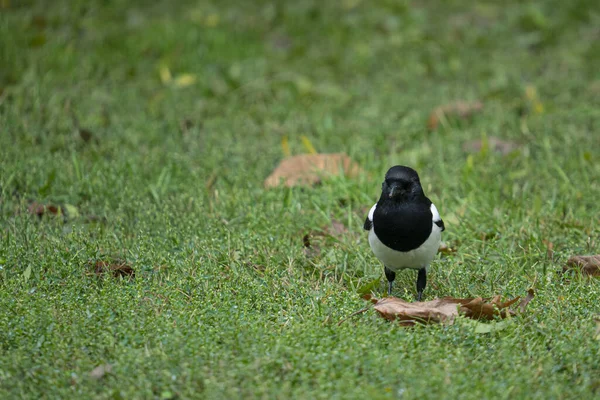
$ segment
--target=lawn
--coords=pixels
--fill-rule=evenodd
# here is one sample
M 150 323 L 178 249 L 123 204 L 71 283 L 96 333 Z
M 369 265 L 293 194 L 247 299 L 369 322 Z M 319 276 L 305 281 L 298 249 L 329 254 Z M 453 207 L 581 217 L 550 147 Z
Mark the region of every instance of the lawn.
M 596 1 L 481 2 L 443 1 L 168 1 L 0 0 L 0 398 L 210 398 L 309 398 L 588 399 L 600 397 L 600 339 L 596 319 L 600 312 L 600 279 L 561 270 L 571 255 L 600 254 L 600 4 Z M 439 255 L 431 267 L 425 297 L 521 296 L 531 287 L 537 294 L 523 315 L 486 325 L 459 317 L 454 324 L 403 327 L 383 319 L 373 310 L 347 318 L 367 304 L 359 294 L 368 289 L 383 297 L 387 286 L 382 267 L 372 254 L 362 227 L 367 210 L 377 200 L 385 170 L 398 163 L 418 169 L 424 189 L 446 222 L 443 240 L 455 251 Z M 319 153 L 346 152 L 363 170 L 356 176 L 335 176 L 314 187 L 264 188 L 263 181 L 286 155 L 308 153 L 314 148 Z M 469 116 L 447 114 L 427 124 L 433 109 L 459 101 L 484 105 Z M 409 300 L 415 299 L 415 272 L 398 273 L 393 295 Z M 302 246 L 308 233 L 313 248 Z

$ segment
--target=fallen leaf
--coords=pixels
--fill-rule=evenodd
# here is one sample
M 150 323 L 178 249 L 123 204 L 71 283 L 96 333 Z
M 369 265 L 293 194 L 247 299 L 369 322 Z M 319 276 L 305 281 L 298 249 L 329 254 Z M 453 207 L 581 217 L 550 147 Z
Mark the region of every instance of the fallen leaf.
M 90 377 L 94 379 L 98 380 L 102 378 L 106 375 L 112 372 L 112 365 L 108 364 L 103 364 L 94 368 L 90 373 Z
M 458 308 L 459 302 L 448 300 L 450 299 L 437 299 L 425 302 L 416 302 L 412 303 L 395 297 L 389 297 L 378 300 L 373 307 L 382 317 L 391 321 L 398 319 L 402 325 L 413 325 L 418 322 L 423 323 L 446 323 L 451 324 L 458 314 Z
M 535 294 L 534 290 L 531 288 L 530 288 L 527 295 L 519 304 L 519 309 L 520 313 L 524 313 L 529 302 L 534 298 Z
M 212 13 L 207 16 L 204 21 L 204 25 L 207 27 L 214 27 L 218 25 L 220 20 L 220 16 L 218 14 Z
M 23 274 L 23 277 L 26 283 L 30 279 L 32 271 L 32 266 L 30 263 L 27 268 L 25 270 Z
M 162 84 L 166 84 L 172 81 L 172 76 L 170 70 L 167 66 L 163 65 L 159 67 L 159 74 Z
M 600 276 L 600 255 L 592 255 L 590 256 L 573 256 L 568 260 L 566 265 L 563 268 L 563 272 L 566 272 L 570 270 L 580 271 L 583 275 L 594 276 Z
M 100 276 L 106 273 L 110 273 L 116 277 L 135 277 L 135 272 L 132 267 L 128 265 L 125 261 L 117 259 L 112 261 L 99 260 L 93 263 L 93 270 L 96 275 Z
M 36 202 L 32 202 L 28 207 L 28 212 L 32 214 L 36 215 L 41 218 L 44 214 L 48 213 L 54 215 L 58 215 L 61 211 L 60 207 L 51 204 L 45 205 L 41 203 Z
M 547 259 L 552 260 L 553 260 L 554 256 L 553 248 L 554 246 L 552 242 L 545 240 L 543 240 L 543 242 L 546 246 L 547 247 L 546 251 L 546 255 Z
M 441 242 L 438 249 L 438 252 L 444 254 L 451 254 L 456 252 L 457 251 L 456 248 L 452 247 L 449 247 L 446 242 Z
M 530 102 L 531 107 L 535 113 L 540 114 L 544 113 L 544 108 L 543 104 L 539 99 L 537 91 L 535 87 L 531 85 L 527 85 L 525 89 L 525 95 L 526 99 Z
M 398 320 L 400 324 L 409 326 L 418 323 L 428 324 L 435 323 L 452 324 L 457 316 L 464 316 L 472 319 L 485 320 L 492 320 L 498 317 L 506 318 L 517 313 L 509 307 L 517 302 L 521 297 L 517 297 L 506 301 L 501 301 L 501 296 L 496 296 L 490 299 L 485 299 L 480 297 L 463 299 L 446 297 L 424 302 L 408 302 L 400 298 L 392 297 L 377 299 L 368 294 L 361 297 L 366 300 L 374 303 L 374 308 L 382 317 L 391 321 Z M 534 291 L 530 289 L 527 296 L 519 305 L 521 314 L 525 311 L 526 306 L 534 296 Z
M 276 187 L 282 184 L 288 187 L 317 184 L 321 182 L 322 177 L 329 175 L 334 176 L 342 174 L 352 177 L 357 175 L 361 169 L 350 157 L 343 153 L 331 153 L 329 154 L 305 154 L 294 156 L 284 159 L 266 179 L 263 184 L 268 188 Z
M 321 251 L 319 246 L 313 245 L 310 240 L 310 234 L 307 234 L 303 236 L 303 244 L 304 248 L 303 250 L 305 255 L 310 258 L 315 257 L 319 255 Z
M 180 122 L 180 130 L 182 133 L 186 133 L 194 126 L 194 122 L 191 120 L 186 118 L 181 121 Z
M 74 205 L 68 204 L 63 204 L 61 207 L 64 211 L 66 215 L 70 218 L 78 218 L 80 215 L 78 209 Z
M 493 136 L 485 139 L 479 139 L 470 141 L 463 144 L 463 150 L 467 152 L 474 153 L 485 151 L 488 149 L 492 150 L 503 155 L 509 154 L 519 148 L 520 146 L 518 143 L 510 141 L 503 140 Z
M 91 131 L 84 128 L 79 128 L 78 131 L 79 131 L 79 135 L 82 140 L 87 143 L 91 141 L 94 137 L 93 133 Z
M 433 130 L 437 129 L 440 123 L 440 120 L 445 119 L 452 118 L 467 119 L 477 112 L 481 111 L 483 108 L 483 103 L 479 101 L 474 102 L 456 101 L 456 102 L 437 107 L 430 114 L 427 125 L 429 130 Z
M 263 273 L 266 269 L 267 268 L 263 265 L 257 264 L 253 262 L 245 262 L 244 265 L 251 268 L 260 273 Z
M 186 73 L 184 74 L 178 75 L 174 80 L 174 86 L 180 88 L 182 88 L 190 86 L 196 83 L 197 79 L 195 75 L 193 74 Z
M 217 172 L 215 171 L 213 171 L 209 176 L 206 182 L 205 183 L 206 190 L 210 192 L 212 189 L 218 177 Z
M 497 295 L 490 300 L 485 300 L 480 297 L 472 299 L 466 303 L 466 299 L 449 299 L 453 301 L 458 301 L 461 305 L 460 311 L 467 317 L 475 319 L 484 319 L 491 320 L 498 316 L 505 318 L 509 315 L 514 315 L 514 311 L 507 308 L 516 302 L 521 298 L 519 297 L 503 302 L 501 300 L 501 296 Z

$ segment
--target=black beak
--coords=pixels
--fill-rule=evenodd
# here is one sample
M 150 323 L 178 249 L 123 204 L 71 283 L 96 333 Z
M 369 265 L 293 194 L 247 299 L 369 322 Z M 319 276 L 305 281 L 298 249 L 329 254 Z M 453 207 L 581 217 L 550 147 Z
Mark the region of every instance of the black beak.
M 392 198 L 400 192 L 400 188 L 396 185 L 391 185 L 389 192 L 389 198 Z

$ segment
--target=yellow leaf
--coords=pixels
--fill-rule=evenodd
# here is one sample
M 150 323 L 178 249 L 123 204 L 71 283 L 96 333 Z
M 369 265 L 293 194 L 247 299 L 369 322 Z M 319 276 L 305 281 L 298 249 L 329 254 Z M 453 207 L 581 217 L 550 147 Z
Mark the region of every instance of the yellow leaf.
M 291 152 L 289 146 L 289 144 L 287 136 L 283 136 L 285 137 L 282 137 L 281 142 L 282 151 L 284 155 L 286 158 L 291 156 Z
M 544 108 L 543 104 L 539 101 L 535 101 L 534 104 L 534 109 L 535 113 L 539 114 L 543 114 L 544 112 Z
M 525 94 L 527 98 L 528 99 L 532 101 L 536 99 L 537 99 L 537 92 L 536 88 L 532 85 L 527 85 L 525 89 Z
M 302 135 L 301 138 L 303 145 L 308 153 L 311 154 L 317 154 L 317 152 L 312 144 L 308 138 L 304 135 Z
M 178 75 L 174 81 L 175 86 L 181 88 L 190 86 L 197 82 L 196 81 L 196 76 L 193 74 L 186 73 L 184 74 Z
M 220 18 L 218 14 L 214 14 L 214 13 L 207 16 L 204 22 L 205 26 L 210 27 L 214 27 L 218 25 L 220 20 Z
M 172 79 L 171 73 L 169 68 L 168 67 L 163 65 L 159 69 L 160 78 L 163 84 L 165 84 L 169 83 Z

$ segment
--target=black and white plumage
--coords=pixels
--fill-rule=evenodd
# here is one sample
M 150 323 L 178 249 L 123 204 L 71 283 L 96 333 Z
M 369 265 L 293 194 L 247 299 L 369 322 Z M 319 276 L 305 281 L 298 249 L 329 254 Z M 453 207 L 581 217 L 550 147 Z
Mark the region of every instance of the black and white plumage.
M 370 246 L 376 257 L 384 264 L 386 277 L 389 283 L 388 295 L 391 295 L 392 286 L 395 279 L 396 271 L 408 268 L 418 270 L 417 288 L 419 302 L 426 285 L 426 276 L 427 268 L 436 255 L 441 241 L 441 232 L 446 229 L 435 205 L 424 194 L 417 172 L 407 166 L 394 166 L 388 170 L 382 185 L 382 193 L 378 202 L 371 208 L 364 224 L 364 229 L 369 231 L 368 237 Z

